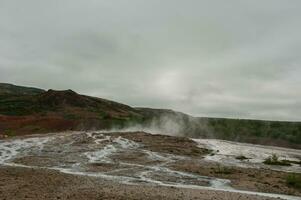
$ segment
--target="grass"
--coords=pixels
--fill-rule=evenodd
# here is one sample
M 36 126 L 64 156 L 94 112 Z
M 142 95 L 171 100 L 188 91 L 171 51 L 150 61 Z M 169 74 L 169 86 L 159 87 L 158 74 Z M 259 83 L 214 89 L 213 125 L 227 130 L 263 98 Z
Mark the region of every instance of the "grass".
M 296 188 L 297 189 L 301 189 L 301 175 L 293 174 L 289 175 L 286 178 L 286 184 L 290 187 Z
M 10 137 L 17 135 L 15 134 L 17 133 L 13 130 L 8 130 L 4 131 L 4 134 Z
M 219 165 L 217 169 L 214 170 L 215 173 L 220 174 L 226 174 L 224 175 L 233 174 L 234 173 L 232 168 L 228 167 L 222 166 Z
M 262 162 L 267 165 L 272 165 L 287 166 L 291 166 L 291 163 L 287 160 L 279 160 L 279 157 L 276 155 L 274 154 L 271 156 L 264 160 L 266 161 Z
M 65 115 L 64 113 L 64 118 L 68 120 L 74 120 L 79 119 L 79 116 L 75 115 L 77 114 L 66 113 Z

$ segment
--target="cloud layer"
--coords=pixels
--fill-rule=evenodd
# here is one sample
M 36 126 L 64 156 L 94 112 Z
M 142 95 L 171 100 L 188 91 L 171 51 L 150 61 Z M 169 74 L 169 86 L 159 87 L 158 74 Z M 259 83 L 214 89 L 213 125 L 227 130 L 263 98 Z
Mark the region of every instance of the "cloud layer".
M 250 1 L 232 0 L 227 1 L 213 0 L 151 0 L 50 0 L 29 0 L 25 1 L 9 0 L 0 0 L 0 82 L 8 82 L 45 88 L 64 89 L 70 88 L 82 93 L 111 99 L 135 106 L 170 108 L 199 116 L 246 118 L 286 120 L 301 120 L 301 20 L 301 2 L 297 0 L 254 0 Z

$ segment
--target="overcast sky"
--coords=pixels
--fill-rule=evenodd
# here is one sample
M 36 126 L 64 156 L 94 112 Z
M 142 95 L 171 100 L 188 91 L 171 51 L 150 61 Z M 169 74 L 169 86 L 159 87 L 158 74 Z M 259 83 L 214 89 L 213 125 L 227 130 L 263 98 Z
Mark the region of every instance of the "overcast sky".
M 142 106 L 173 109 L 197 116 L 289 120 L 301 120 L 301 0 L 126 0 L 0 0 L 0 82 L 6 82 L 49 89 L 72 89 L 81 93 L 110 99 L 134 106 Z

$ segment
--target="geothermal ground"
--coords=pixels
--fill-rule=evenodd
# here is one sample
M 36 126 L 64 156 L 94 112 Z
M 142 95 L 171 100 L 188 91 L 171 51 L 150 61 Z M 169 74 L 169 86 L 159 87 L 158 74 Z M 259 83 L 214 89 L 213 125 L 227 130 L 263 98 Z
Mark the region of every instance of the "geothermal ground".
M 290 187 L 286 184 L 286 177 L 292 174 L 301 173 L 300 161 L 301 157 L 301 150 L 297 150 L 246 144 L 217 140 L 193 139 L 160 135 L 155 135 L 142 132 L 67 132 L 44 135 L 26 136 L 12 139 L 0 140 L 0 199 L 6 200 L 15 199 L 209 199 L 284 199 L 301 200 L 301 190 Z M 264 160 L 274 154 L 278 155 L 279 159 L 293 161 L 289 166 L 263 165 Z

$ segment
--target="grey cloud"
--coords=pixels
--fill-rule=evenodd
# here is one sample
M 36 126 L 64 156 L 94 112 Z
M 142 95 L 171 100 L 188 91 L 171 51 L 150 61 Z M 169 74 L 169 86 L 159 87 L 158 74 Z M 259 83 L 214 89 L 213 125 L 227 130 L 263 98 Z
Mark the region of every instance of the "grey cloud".
M 300 0 L 285 1 L 281 0 L 255 0 L 251 1 L 231 0 L 223 2 L 216 0 L 168 0 L 164 1 L 156 0 L 151 1 L 141 0 L 114 0 L 110 1 L 100 0 L 55 0 L 51 1 L 37 0 L 20 1 L 14 0 L 0 0 L 0 81 L 45 88 L 64 89 L 70 88 L 82 93 L 120 101 L 135 106 L 170 108 L 199 116 L 206 116 L 292 120 L 301 120 L 300 98 L 301 52 Z

